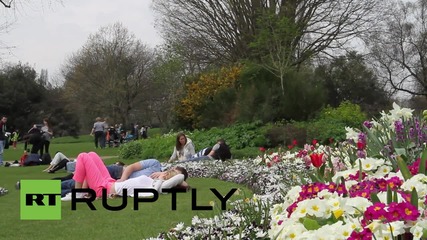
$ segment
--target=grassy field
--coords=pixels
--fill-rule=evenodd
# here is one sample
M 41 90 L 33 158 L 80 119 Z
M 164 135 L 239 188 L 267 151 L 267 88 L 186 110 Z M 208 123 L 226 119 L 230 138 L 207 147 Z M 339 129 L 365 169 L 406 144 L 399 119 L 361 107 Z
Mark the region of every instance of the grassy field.
M 41 172 L 47 166 L 35 166 L 31 167 L 0 167 L 0 186 L 8 189 L 9 193 L 0 197 L 0 239 L 126 239 L 142 239 L 157 236 L 158 232 L 166 231 L 175 226 L 178 222 L 190 223 L 193 216 L 207 217 L 212 216 L 220 210 L 200 211 L 192 210 L 192 197 L 196 197 L 197 206 L 208 206 L 212 200 L 219 206 L 220 202 L 209 188 L 216 188 L 222 195 L 226 195 L 232 188 L 243 188 L 236 184 L 220 181 L 216 179 L 188 179 L 189 184 L 197 191 L 194 195 L 190 192 L 177 194 L 177 210 L 171 210 L 172 204 L 171 194 L 161 195 L 157 201 L 152 203 L 139 203 L 139 210 L 133 210 L 133 203 L 130 198 L 126 208 L 121 211 L 110 211 L 103 209 L 101 200 L 95 201 L 96 211 L 91 210 L 84 204 L 77 204 L 77 210 L 72 211 L 70 202 L 62 202 L 62 220 L 52 221 L 20 220 L 20 203 L 19 190 L 15 190 L 15 184 L 18 180 L 27 179 L 49 179 L 54 177 L 67 175 L 64 169 L 54 174 Z M 71 157 L 75 157 L 81 152 L 95 150 L 90 135 L 77 139 L 69 138 L 55 139 L 51 146 L 51 152 L 60 151 Z M 18 146 L 18 150 L 8 149 L 4 153 L 6 161 L 18 160 L 22 153 L 24 145 Z M 96 152 L 102 156 L 118 156 L 117 148 L 105 149 L 96 149 Z M 122 204 L 122 198 L 108 200 L 109 205 L 116 206 Z M 114 157 L 105 160 L 106 165 L 121 159 Z M 245 195 L 250 195 L 250 191 L 244 188 Z M 242 196 L 232 196 L 233 200 Z M 125 161 L 132 162 L 137 159 Z

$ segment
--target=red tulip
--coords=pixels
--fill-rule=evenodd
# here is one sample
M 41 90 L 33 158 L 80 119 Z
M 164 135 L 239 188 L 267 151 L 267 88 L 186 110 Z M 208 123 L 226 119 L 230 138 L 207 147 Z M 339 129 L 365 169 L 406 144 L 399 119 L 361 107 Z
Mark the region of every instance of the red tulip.
M 265 152 L 267 150 L 263 147 L 261 147 L 258 149 L 262 152 Z
M 294 145 L 289 145 L 287 146 L 289 150 L 290 150 L 294 148 Z
M 314 146 L 319 142 L 315 139 L 312 140 L 312 145 L 314 145 Z
M 323 157 L 324 153 L 313 153 L 310 156 L 311 162 L 316 168 L 320 168 L 318 167 L 322 166 L 323 162 Z
M 292 142 L 293 147 L 294 146 L 297 146 L 297 140 L 295 138 Z
M 358 150 L 364 150 L 366 146 L 366 144 L 360 141 L 359 142 L 358 140 L 357 145 Z

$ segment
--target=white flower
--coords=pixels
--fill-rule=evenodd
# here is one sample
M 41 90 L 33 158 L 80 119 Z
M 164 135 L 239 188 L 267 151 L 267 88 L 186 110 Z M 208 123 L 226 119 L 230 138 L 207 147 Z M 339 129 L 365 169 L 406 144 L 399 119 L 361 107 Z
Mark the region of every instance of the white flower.
M 319 198 L 315 198 L 313 199 L 309 199 L 299 202 L 297 207 L 295 211 L 292 215 L 292 217 L 299 218 L 307 216 L 314 216 L 320 218 L 329 218 L 331 214 L 330 208 L 327 203 L 327 200 L 317 199 Z
M 395 121 L 399 119 L 407 120 L 411 118 L 412 118 L 412 112 L 415 110 L 407 108 L 402 108 L 394 102 L 393 104 L 393 108 L 394 109 L 390 110 L 391 118 L 392 119 Z
M 377 170 L 374 175 L 374 177 L 380 178 L 383 177 L 391 172 L 392 168 L 391 166 L 383 165 L 381 166 L 377 169 Z
M 373 204 L 368 199 L 361 197 L 356 197 L 352 198 L 346 198 L 346 200 L 345 204 L 342 205 L 344 210 L 347 214 L 356 215 L 360 215 L 364 212 L 366 211 L 367 207 L 371 206 Z M 358 212 L 361 211 L 362 211 L 362 213 Z
M 423 237 L 424 230 L 427 229 L 427 220 L 420 220 L 422 221 L 417 221 L 415 225 L 414 226 L 410 228 L 410 231 L 413 235 L 414 236 L 414 240 L 423 239 L 427 236 L 425 236 Z
M 356 167 L 358 170 L 359 163 L 359 161 L 362 167 L 362 170 L 366 172 L 375 170 L 379 167 L 383 165 L 384 165 L 385 162 L 384 159 L 380 159 L 367 157 L 368 158 L 360 158 L 356 160 Z
M 427 176 L 423 174 L 418 174 L 405 181 L 402 185 L 402 189 L 406 190 L 407 191 L 411 191 L 415 188 L 418 194 L 418 196 L 425 196 L 427 193 Z
M 359 137 L 359 133 L 354 130 L 353 128 L 349 127 L 345 127 L 346 133 L 346 139 L 349 140 L 351 139 L 352 140 L 355 142 L 357 142 Z
M 180 231 L 184 228 L 184 224 L 185 223 L 181 222 L 180 223 L 179 222 L 175 228 L 175 230 Z

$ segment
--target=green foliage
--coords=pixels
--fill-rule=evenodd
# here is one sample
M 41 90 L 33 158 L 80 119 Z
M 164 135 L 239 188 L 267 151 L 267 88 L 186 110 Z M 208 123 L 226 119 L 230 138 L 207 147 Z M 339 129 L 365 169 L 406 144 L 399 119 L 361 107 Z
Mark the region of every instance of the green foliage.
M 327 90 L 327 103 L 334 107 L 338 107 L 342 101 L 349 101 L 353 103 L 357 103 L 362 109 L 365 112 L 369 113 L 369 115 L 376 114 L 381 110 L 390 105 L 387 92 L 380 86 L 377 78 L 373 71 L 368 68 L 362 55 L 358 54 L 355 52 L 349 52 L 347 55 L 338 57 L 331 62 L 317 67 L 315 71 L 317 79 L 323 83 Z
M 258 147 L 267 145 L 268 141 L 265 135 L 270 126 L 263 126 L 261 122 L 258 122 L 242 124 L 236 124 L 226 128 L 212 128 L 208 130 L 196 130 L 192 132 L 184 132 L 194 143 L 196 152 L 207 147 L 211 147 L 216 143 L 218 139 L 223 138 L 231 148 L 231 151 L 234 158 L 239 158 L 255 156 L 259 154 Z M 126 143 L 120 147 L 120 156 L 123 158 L 136 158 L 140 157 L 142 159 L 153 158 L 161 160 L 169 159 L 173 151 L 176 139 L 176 132 L 172 132 L 158 137 L 151 137 L 147 139 Z
M 268 147 L 286 146 L 292 144 L 295 139 L 301 148 L 306 142 L 307 138 L 306 124 L 298 124 L 298 122 L 291 122 L 283 124 L 279 123 L 274 125 L 267 131 L 266 136 L 269 141 Z
M 324 105 L 324 90 L 322 86 L 315 81 L 312 72 L 308 69 L 303 68 L 298 71 L 289 71 L 284 75 L 285 81 L 285 94 L 282 93 L 280 84 L 276 76 L 265 69 L 259 66 L 251 64 L 247 64 L 242 73 L 240 81 L 241 85 L 237 94 L 236 105 L 236 119 L 241 122 L 249 122 L 259 120 L 265 123 L 286 120 L 304 120 L 308 119 Z
M 232 149 L 242 149 L 248 147 L 257 147 L 265 145 L 267 143 L 267 139 L 264 137 L 265 129 L 260 121 L 255 121 L 257 122 L 249 123 L 235 124 L 227 128 L 212 128 L 208 130 L 197 130 L 193 132 L 190 136 L 191 136 L 196 145 L 196 149 L 200 149 L 214 145 L 218 139 L 223 138 Z
M 308 139 L 316 139 L 328 142 L 331 137 L 336 141 L 345 140 L 345 127 L 359 128 L 361 124 L 366 118 L 366 114 L 362 112 L 359 106 L 355 104 L 350 103 L 349 101 L 345 101 L 340 104 L 337 108 L 330 107 L 326 107 L 322 110 L 317 118 L 307 125 L 307 135 Z
M 143 147 L 142 141 L 132 141 L 124 144 L 121 144 L 119 148 L 119 156 L 124 159 L 135 158 L 142 157 Z

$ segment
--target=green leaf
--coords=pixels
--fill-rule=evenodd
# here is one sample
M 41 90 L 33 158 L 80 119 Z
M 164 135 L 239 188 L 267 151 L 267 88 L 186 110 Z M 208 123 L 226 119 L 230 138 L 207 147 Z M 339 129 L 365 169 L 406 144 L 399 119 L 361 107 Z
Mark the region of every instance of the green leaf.
M 378 197 L 377 193 L 372 192 L 370 195 L 372 203 L 373 202 L 374 203 L 381 202 L 379 198 Z
M 398 202 L 398 194 L 396 190 L 394 191 L 393 192 L 393 201 L 391 202 Z
M 397 164 L 405 180 L 411 179 L 412 175 L 409 170 L 405 161 L 402 157 L 403 156 L 397 156 L 397 160 L 396 158 Z
M 425 174 L 426 172 L 426 168 L 427 152 L 427 147 L 422 153 L 420 162 L 419 166 L 418 173 Z
M 321 227 L 319 223 L 315 220 L 307 218 L 306 217 L 303 221 L 303 223 L 304 227 L 308 230 L 316 230 L 320 228 Z
M 414 187 L 411 193 L 411 204 L 417 208 L 418 208 L 418 196 L 417 192 L 415 188 Z
M 318 174 L 319 172 L 319 178 L 323 179 L 325 174 L 324 175 L 325 172 L 326 164 L 323 164 L 319 169 Z
M 363 174 L 361 161 L 359 158 L 359 172 L 358 181 L 361 182 L 363 178 L 362 172 Z
M 390 204 L 392 201 L 392 195 L 393 197 L 391 189 L 387 184 L 387 204 Z
M 395 153 L 396 151 L 397 155 L 408 155 L 406 154 L 407 152 L 405 148 L 404 148 L 395 148 Z
M 323 182 L 318 176 L 312 173 L 307 173 L 309 177 L 310 177 L 313 182 Z

